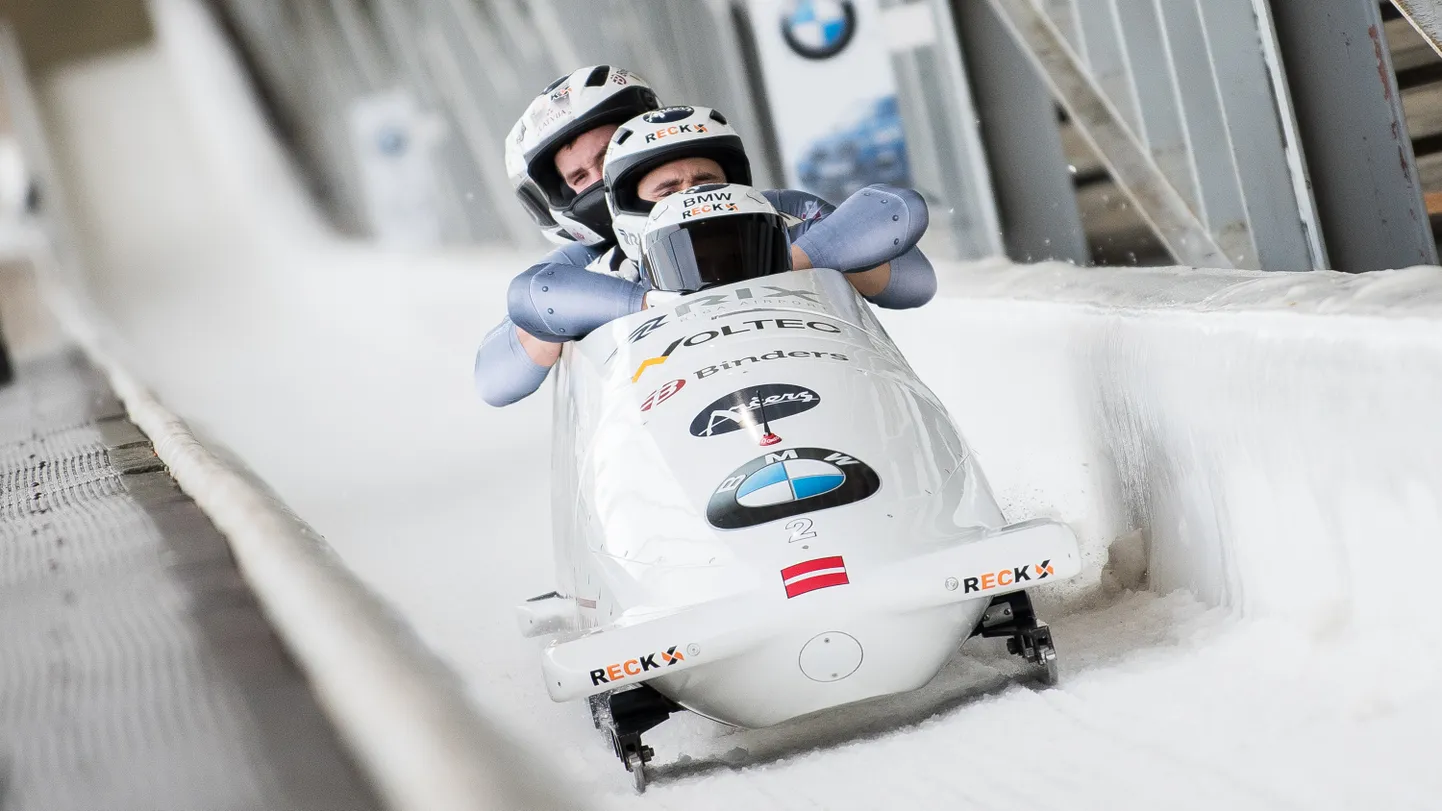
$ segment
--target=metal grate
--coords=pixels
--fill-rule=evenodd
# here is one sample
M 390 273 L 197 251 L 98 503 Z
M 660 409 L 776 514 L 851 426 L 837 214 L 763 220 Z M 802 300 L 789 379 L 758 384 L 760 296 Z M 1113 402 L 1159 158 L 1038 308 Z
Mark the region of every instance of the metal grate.
M 377 806 L 236 568 L 226 543 L 199 509 L 176 486 L 94 370 L 72 353 L 20 365 L 15 386 L 0 391 L 0 809 L 363 809 Z

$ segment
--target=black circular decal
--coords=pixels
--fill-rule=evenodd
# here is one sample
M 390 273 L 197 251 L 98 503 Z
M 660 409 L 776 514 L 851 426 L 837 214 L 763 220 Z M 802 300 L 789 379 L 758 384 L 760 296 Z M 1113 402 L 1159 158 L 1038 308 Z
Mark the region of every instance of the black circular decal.
M 643 120 L 652 124 L 661 124 L 674 122 L 690 116 L 694 113 L 694 108 L 687 106 L 666 107 L 643 115 Z
M 819 60 L 833 57 L 848 45 L 855 33 L 856 27 L 856 13 L 852 2 L 848 0 L 796 0 L 781 21 L 782 34 L 789 47 L 799 55 L 808 59 Z
M 820 404 L 820 394 L 804 387 L 788 384 L 766 384 L 744 388 L 720 398 L 703 408 L 695 417 L 690 426 L 690 433 L 697 437 L 708 437 L 733 432 L 749 426 L 759 428 L 766 423 L 804 412 Z
M 839 452 L 820 448 L 798 448 L 772 452 L 753 459 L 730 474 L 714 491 L 707 505 L 707 522 L 719 529 L 740 529 L 788 517 L 861 501 L 876 492 L 880 486 L 879 475 L 861 460 Z

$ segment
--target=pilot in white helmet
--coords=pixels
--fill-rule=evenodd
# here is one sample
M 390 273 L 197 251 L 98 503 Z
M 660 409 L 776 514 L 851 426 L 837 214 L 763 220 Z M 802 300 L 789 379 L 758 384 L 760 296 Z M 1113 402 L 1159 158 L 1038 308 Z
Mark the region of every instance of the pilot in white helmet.
M 786 220 L 758 190 L 742 184 L 707 184 L 678 192 L 656 203 L 646 221 L 640 239 L 640 272 L 653 289 L 678 294 L 692 293 L 712 287 L 785 272 L 793 268 Z

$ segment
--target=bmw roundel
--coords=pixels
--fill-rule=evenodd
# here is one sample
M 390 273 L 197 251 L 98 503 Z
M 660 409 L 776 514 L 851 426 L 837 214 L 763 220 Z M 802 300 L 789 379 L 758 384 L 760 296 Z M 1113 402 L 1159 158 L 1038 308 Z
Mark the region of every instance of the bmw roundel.
M 707 505 L 707 522 L 720 529 L 739 529 L 800 514 L 858 502 L 877 492 L 881 482 L 874 470 L 860 460 L 842 453 L 822 448 L 797 448 L 769 453 L 751 460 L 731 473 L 714 491 Z
M 844 49 L 853 37 L 856 27 L 856 12 L 851 0 L 796 0 L 781 21 L 783 37 L 790 48 L 804 58 L 818 60 L 829 58 Z
M 657 124 L 669 123 L 683 119 L 694 114 L 694 108 L 687 106 L 671 106 L 644 114 L 643 119 L 646 123 Z

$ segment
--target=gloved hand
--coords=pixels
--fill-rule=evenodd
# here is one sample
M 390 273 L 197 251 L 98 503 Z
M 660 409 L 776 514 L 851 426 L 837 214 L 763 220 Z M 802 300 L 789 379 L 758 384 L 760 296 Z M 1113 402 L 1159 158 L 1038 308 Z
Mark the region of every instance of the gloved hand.
M 874 183 L 854 193 L 830 214 L 813 225 L 793 243 L 809 257 L 813 267 L 834 269 L 849 273 L 868 270 L 891 260 L 912 249 L 924 233 L 929 223 L 929 212 L 924 199 L 914 190 Z

